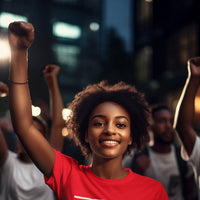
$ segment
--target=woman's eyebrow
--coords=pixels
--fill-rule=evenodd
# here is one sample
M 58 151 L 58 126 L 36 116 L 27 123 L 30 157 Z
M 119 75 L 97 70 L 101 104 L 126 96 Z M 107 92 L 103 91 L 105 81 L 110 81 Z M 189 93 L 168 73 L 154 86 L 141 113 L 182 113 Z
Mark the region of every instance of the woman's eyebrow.
M 123 118 L 127 120 L 128 121 L 129 121 L 127 117 L 125 116 L 117 116 L 114 118 Z
M 90 119 L 98 118 L 96 117 L 102 118 L 106 118 L 106 116 L 104 115 L 95 115 Z M 123 118 L 127 120 L 128 121 L 129 121 L 127 117 L 125 116 L 117 116 L 114 118 L 120 119 L 118 118 Z
M 106 116 L 102 115 L 95 115 L 90 119 L 98 118 L 96 117 L 102 118 L 106 118 Z

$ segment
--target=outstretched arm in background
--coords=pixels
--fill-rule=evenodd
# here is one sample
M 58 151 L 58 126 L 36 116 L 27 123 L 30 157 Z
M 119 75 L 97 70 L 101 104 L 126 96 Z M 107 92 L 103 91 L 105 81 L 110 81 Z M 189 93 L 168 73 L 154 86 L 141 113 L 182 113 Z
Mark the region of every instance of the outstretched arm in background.
M 47 141 L 42 135 L 35 127 L 33 123 L 31 106 L 31 102 L 28 84 L 27 83 L 28 77 L 27 68 L 28 53 L 28 49 L 31 45 L 34 39 L 34 28 L 32 24 L 24 22 L 14 22 L 9 25 L 8 34 L 9 42 L 11 50 L 10 78 L 9 91 L 9 103 L 11 116 L 14 128 L 26 150 L 29 154 L 31 158 L 36 165 L 47 178 L 51 176 L 52 171 L 55 159 L 55 154 L 53 149 Z
M 2 166 L 6 159 L 8 154 L 8 149 L 5 138 L 4 137 L 1 127 L 0 125 L 0 167 Z M 0 97 L 2 96 L 6 96 L 8 93 L 9 89 L 8 89 L 7 85 L 2 82 L 0 82 Z
M 174 126 L 176 129 L 188 155 L 189 157 L 191 154 L 195 143 L 196 137 L 196 133 L 194 129 L 192 128 L 192 124 L 194 116 L 194 104 L 195 96 L 196 96 L 200 81 L 200 57 L 195 57 L 188 60 L 188 76 L 185 85 L 178 103 L 177 106 L 175 114 Z
M 58 82 L 58 76 L 60 69 L 60 67 L 56 65 L 50 64 L 51 65 L 47 65 L 43 71 L 44 77 L 47 83 L 49 91 L 50 110 L 51 120 L 52 120 L 50 136 L 50 143 L 52 146 L 54 148 L 59 151 L 62 151 L 64 139 L 62 135 L 62 130 L 64 127 L 64 121 L 62 117 L 62 111 L 64 107 L 62 98 Z

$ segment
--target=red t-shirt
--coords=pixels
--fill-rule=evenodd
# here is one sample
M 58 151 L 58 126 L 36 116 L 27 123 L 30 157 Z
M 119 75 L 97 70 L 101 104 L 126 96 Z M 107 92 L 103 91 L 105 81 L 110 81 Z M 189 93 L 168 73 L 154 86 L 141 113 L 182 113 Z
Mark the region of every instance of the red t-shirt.
M 166 192 L 162 185 L 158 182 L 150 178 L 142 176 L 132 172 L 130 169 L 126 169 L 130 172 L 125 178 L 112 180 L 110 179 L 104 179 L 97 176 L 93 173 L 90 166 L 79 165 L 77 161 L 72 158 L 65 155 L 55 150 L 56 157 L 52 176 L 49 178 L 45 177 L 45 182 L 50 186 L 57 196 L 59 200 L 76 200 L 80 199 L 93 200 L 153 200 L 169 200 Z

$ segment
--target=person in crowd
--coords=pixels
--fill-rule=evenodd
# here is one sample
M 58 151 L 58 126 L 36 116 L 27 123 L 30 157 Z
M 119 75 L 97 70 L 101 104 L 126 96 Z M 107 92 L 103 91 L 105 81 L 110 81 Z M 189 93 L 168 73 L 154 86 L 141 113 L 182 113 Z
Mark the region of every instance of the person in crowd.
M 0 126 L 4 135 L 9 151 L 10 150 L 14 152 L 18 151 L 17 150 L 17 137 L 15 133 L 14 132 L 11 120 L 9 115 L 5 114 L 7 115 L 1 117 L 0 120 Z M 8 111 L 10 114 L 9 110 Z
M 51 144 L 53 148 L 57 149 L 58 151 L 62 151 L 63 149 L 64 139 L 62 135 L 62 130 L 64 127 L 64 121 L 62 115 L 62 111 L 64 107 L 60 89 L 59 86 L 58 79 L 58 75 L 60 71 L 60 67 L 58 65 L 50 64 L 44 67 L 46 68 L 43 70 L 43 74 L 45 79 L 48 86 L 49 95 L 50 111 L 50 118 L 53 123 L 51 123 L 50 134 L 50 144 Z
M 14 152 L 18 151 L 17 150 L 17 137 L 15 133 L 14 132 L 12 124 L 10 117 L 10 113 L 9 110 L 10 109 L 6 110 L 4 115 L 0 117 L 0 126 L 6 141 L 8 149 Z M 7 97 L 9 93 L 9 90 L 7 84 L 3 83 L 5 82 L 0 81 L 0 99 L 4 98 L 2 97 Z M 6 103 L 7 105 L 7 102 Z
M 173 115 L 170 109 L 165 105 L 160 104 L 153 107 L 152 110 L 152 117 L 150 129 L 153 135 L 153 146 L 146 145 L 140 153 L 136 153 L 132 161 L 131 169 L 136 172 L 154 179 L 162 183 L 168 194 L 170 200 L 175 200 L 173 199 L 182 200 L 193 200 L 197 199 L 197 193 L 195 185 L 194 176 L 192 172 L 192 168 L 181 158 L 179 146 L 174 143 L 175 131 L 173 127 Z
M 57 132 L 57 129 L 62 130 L 64 126 L 63 121 L 61 117 L 62 117 L 58 111 L 58 110 L 62 110 L 64 107 L 60 90 L 57 77 L 60 71 L 60 67 L 58 65 L 50 64 L 51 65 L 47 65 L 43 71 L 43 74 L 46 81 L 49 89 L 50 103 L 50 110 L 51 110 L 50 114 L 50 118 L 53 122 L 50 131 L 51 129 L 51 140 L 50 142 L 52 146 L 53 147 L 58 150 L 62 152 L 66 155 L 71 155 L 71 157 L 75 158 L 78 162 L 82 164 L 86 162 L 84 157 L 81 152 L 79 148 L 79 146 L 75 145 L 74 141 L 73 140 L 69 135 L 64 138 L 60 132 Z M 68 146 L 68 149 L 63 147 Z M 59 148 L 62 147 L 62 149 Z
M 92 155 L 92 164 L 87 166 L 80 165 L 74 159 L 59 152 L 54 149 L 34 126 L 31 114 L 31 102 L 28 85 L 27 61 L 28 57 L 28 49 L 31 45 L 34 39 L 34 28 L 31 23 L 21 22 L 14 22 L 9 25 L 8 36 L 11 49 L 10 80 L 10 89 L 9 102 L 12 121 L 17 134 L 35 164 L 44 175 L 46 183 L 51 187 L 59 200 L 70 199 L 113 199 L 118 200 L 125 199 L 129 200 L 135 198 L 138 200 L 145 199 L 153 200 L 168 199 L 167 194 L 161 183 L 150 178 L 142 176 L 122 167 L 122 159 L 124 154 L 134 145 L 140 148 L 144 139 L 148 134 L 147 130 L 148 122 L 148 107 L 143 95 L 139 92 L 134 87 L 121 82 L 112 86 L 103 81 L 97 84 L 87 86 L 84 90 L 77 94 L 69 106 L 72 111 L 72 115 L 67 124 L 68 130 L 73 134 L 77 141 L 81 146 L 82 151 L 87 155 Z
M 17 153 L 14 153 L 8 150 L 7 143 L 4 136 L 2 132 L 9 128 L 5 123 L 1 123 L 0 130 L 0 195 L 0 199 L 6 199 L 10 200 L 15 199 L 23 199 L 52 200 L 56 198 L 52 190 L 46 185 L 43 177 L 41 173 L 36 166 L 35 166 L 19 140 L 18 139 L 17 146 Z M 50 107 L 50 111 L 53 121 L 50 132 L 46 121 L 40 116 L 32 117 L 35 128 L 40 131 L 41 135 L 56 149 L 61 152 L 63 146 L 62 129 L 64 126 L 64 121 L 62 118 L 62 114 L 63 104 L 57 80 L 57 76 L 59 72 L 59 66 L 53 65 L 47 65 L 44 70 L 44 76 L 47 82 L 49 90 Z M 7 85 L 3 83 L 4 84 L 0 84 L 0 93 L 4 92 Z M 8 87 L 7 92 L 8 94 Z
M 197 133 L 193 127 L 195 108 L 195 97 L 197 96 L 197 92 L 200 84 L 200 57 L 193 57 L 188 60 L 188 75 L 183 89 L 178 103 L 176 109 L 174 121 L 174 127 L 175 127 L 177 131 L 182 144 L 181 152 L 182 158 L 192 164 L 195 175 L 195 177 L 197 184 L 199 196 L 198 198 L 200 199 L 200 186 L 199 182 L 200 178 L 200 139 Z

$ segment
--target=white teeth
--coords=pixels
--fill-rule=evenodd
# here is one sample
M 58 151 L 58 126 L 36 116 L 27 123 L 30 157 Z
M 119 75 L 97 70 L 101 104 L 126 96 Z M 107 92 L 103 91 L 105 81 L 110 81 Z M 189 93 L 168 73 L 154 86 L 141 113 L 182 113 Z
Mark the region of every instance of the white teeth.
M 113 144 L 117 144 L 119 142 L 115 141 L 103 141 L 103 143 Z

